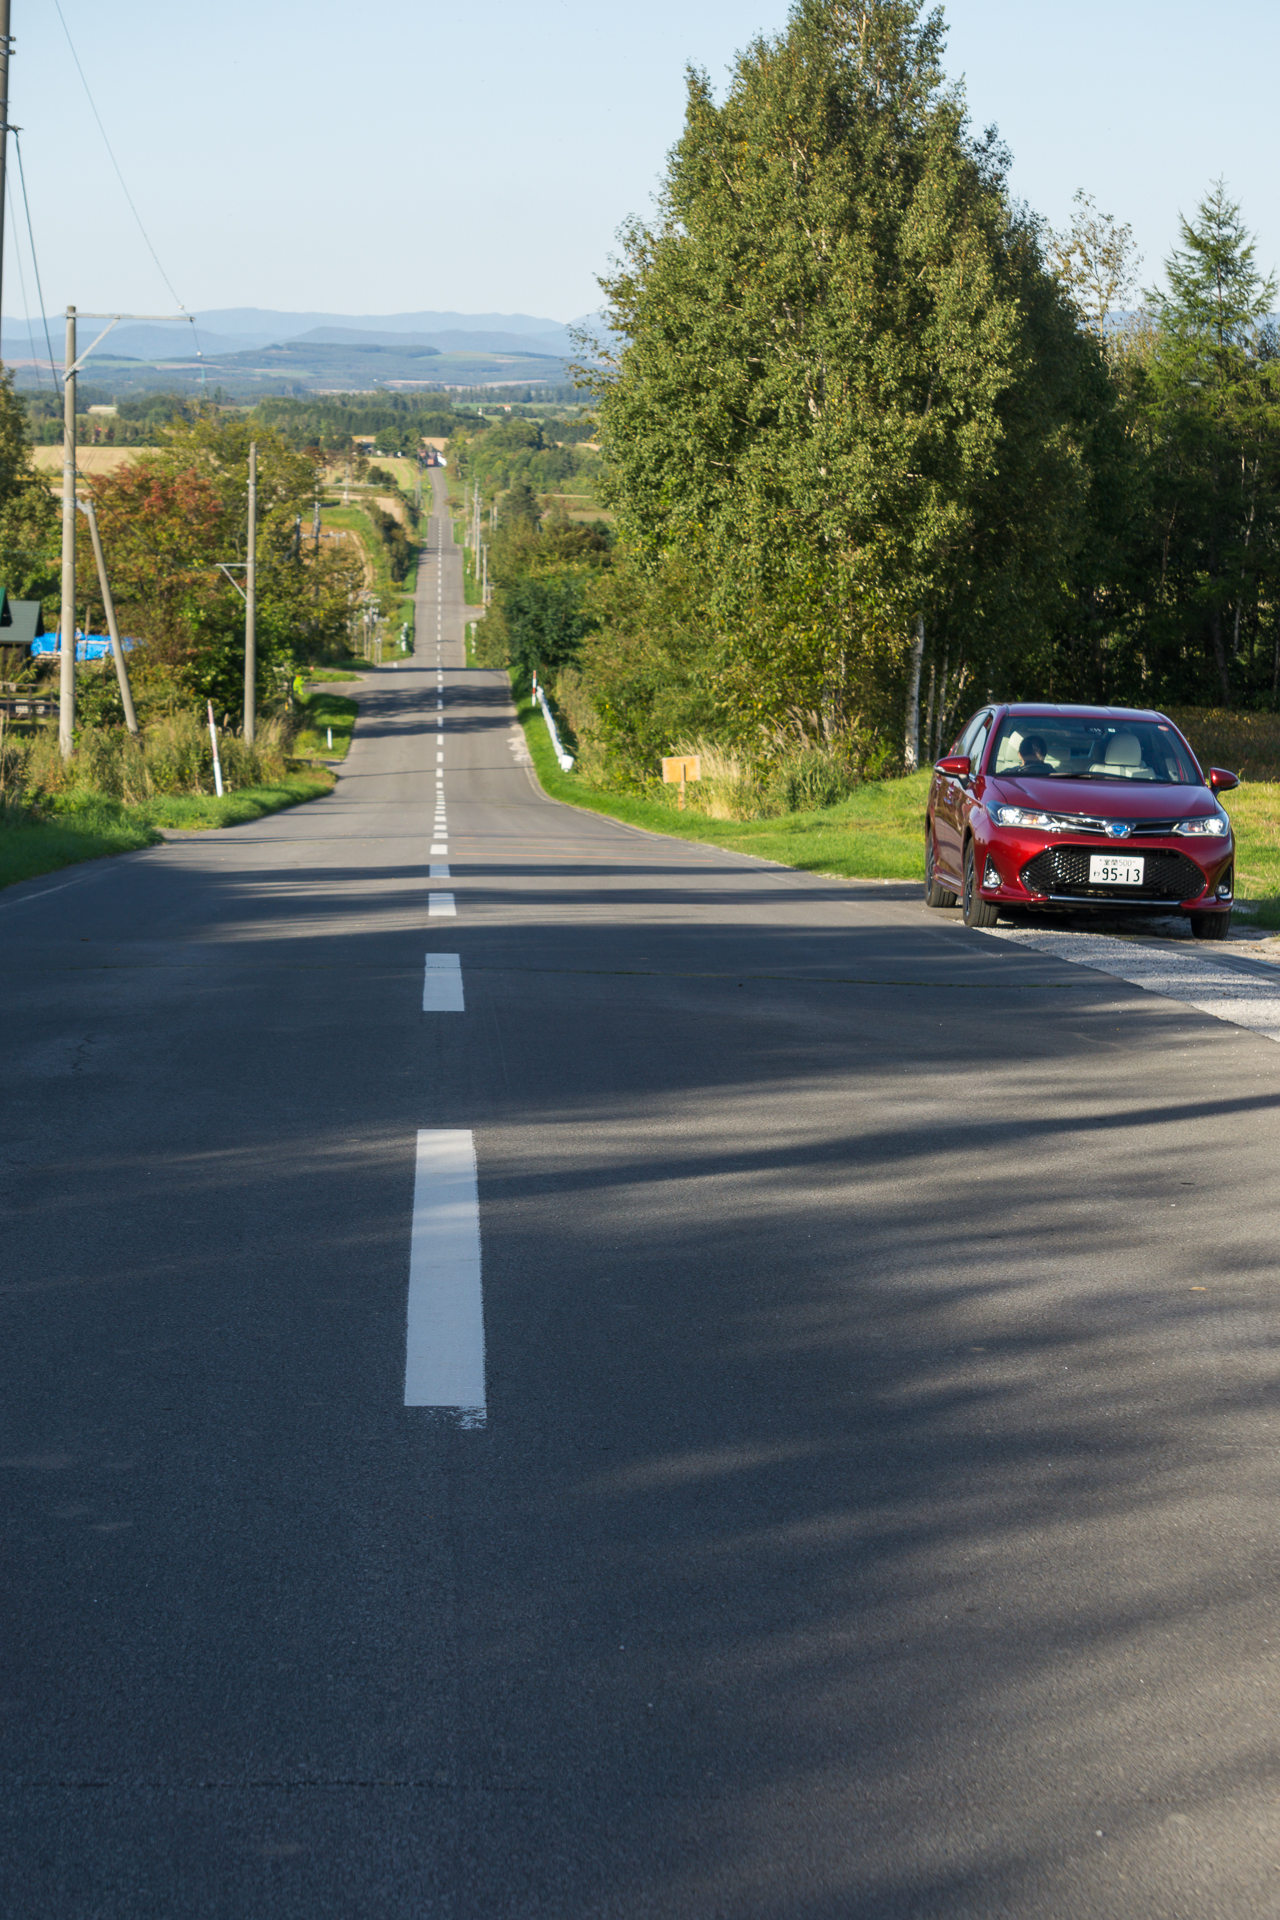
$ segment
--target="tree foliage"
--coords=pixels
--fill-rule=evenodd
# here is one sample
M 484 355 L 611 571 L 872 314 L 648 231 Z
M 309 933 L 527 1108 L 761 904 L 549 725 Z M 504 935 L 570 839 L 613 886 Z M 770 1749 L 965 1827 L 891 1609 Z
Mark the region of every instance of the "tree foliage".
M 689 73 L 685 131 L 672 156 L 656 223 L 626 229 L 622 268 L 605 286 L 617 349 L 598 392 L 601 434 L 630 565 L 653 576 L 673 564 L 700 603 L 704 633 L 700 688 L 711 688 L 723 731 L 758 732 L 798 705 L 850 726 L 901 695 L 907 652 L 923 624 L 984 621 L 996 654 L 1027 633 L 1046 641 L 1071 554 L 1083 543 L 1088 490 L 1082 441 L 1097 363 L 1044 264 L 1035 226 L 1008 206 L 999 143 L 971 137 L 960 92 L 942 81 L 942 17 L 906 0 L 800 0 L 783 35 L 754 43 L 739 57 L 725 103 L 717 105 L 704 75 Z
M 1211 694 L 1228 705 L 1248 682 L 1269 676 L 1274 697 L 1280 638 L 1276 615 L 1280 575 L 1280 346 L 1269 315 L 1277 292 L 1275 277 L 1262 275 L 1240 211 L 1219 181 L 1201 204 L 1194 221 L 1180 220 L 1181 243 L 1166 263 L 1167 290 L 1154 288 L 1146 295 L 1153 325 L 1137 349 L 1136 410 L 1148 457 L 1149 487 L 1142 671 L 1163 698 Z M 1273 641 L 1259 662 L 1258 641 L 1268 627 Z
M 170 427 L 165 449 L 83 483 L 94 495 L 112 591 L 123 628 L 148 644 L 139 667 L 170 673 L 178 686 L 236 709 L 243 672 L 244 603 L 222 566 L 242 585 L 247 554 L 249 442 L 257 443 L 257 634 L 261 692 L 285 678 L 295 662 L 315 657 L 345 640 L 360 584 L 359 569 L 343 549 L 313 551 L 301 528 L 320 487 L 315 457 L 243 419 L 204 415 Z M 77 546 L 77 595 L 88 625 L 100 630 L 104 618 L 92 552 L 83 536 Z

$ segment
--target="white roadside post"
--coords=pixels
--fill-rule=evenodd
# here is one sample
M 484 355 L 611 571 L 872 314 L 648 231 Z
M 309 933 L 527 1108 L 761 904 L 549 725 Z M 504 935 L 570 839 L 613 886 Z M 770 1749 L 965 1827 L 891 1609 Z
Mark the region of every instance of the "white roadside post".
M 224 790 L 222 773 L 218 748 L 217 733 L 211 699 L 207 703 L 208 724 L 211 742 L 216 796 L 223 797 Z

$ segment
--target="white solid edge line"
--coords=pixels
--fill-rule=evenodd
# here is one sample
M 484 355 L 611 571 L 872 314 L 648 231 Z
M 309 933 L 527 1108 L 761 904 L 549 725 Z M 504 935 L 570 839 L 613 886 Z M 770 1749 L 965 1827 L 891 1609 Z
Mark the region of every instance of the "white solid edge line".
M 459 955 L 433 953 L 426 956 L 424 973 L 423 1012 L 465 1012 L 463 982 Z
M 456 1410 L 463 1426 L 482 1427 L 486 1419 L 483 1307 L 477 1176 L 473 1134 L 470 1130 L 424 1130 L 417 1133 L 408 1297 L 404 1405 Z

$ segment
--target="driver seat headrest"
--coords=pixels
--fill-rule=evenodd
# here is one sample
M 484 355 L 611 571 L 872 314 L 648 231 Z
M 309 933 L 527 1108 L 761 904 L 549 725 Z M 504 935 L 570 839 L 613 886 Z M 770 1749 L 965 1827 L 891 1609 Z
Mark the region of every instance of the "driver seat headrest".
M 1140 744 L 1137 737 L 1131 733 L 1118 733 L 1108 741 L 1104 756 L 1104 764 L 1111 766 L 1138 766 L 1142 764 L 1142 756 Z

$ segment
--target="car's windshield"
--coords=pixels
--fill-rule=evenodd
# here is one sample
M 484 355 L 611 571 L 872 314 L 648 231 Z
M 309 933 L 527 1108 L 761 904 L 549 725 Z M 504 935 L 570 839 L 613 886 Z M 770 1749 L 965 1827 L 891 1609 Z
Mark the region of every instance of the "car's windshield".
M 1199 772 L 1174 728 L 1166 722 L 1023 716 L 1003 720 L 987 770 L 996 775 L 1062 779 L 1120 780 L 1168 784 L 1204 784 Z

